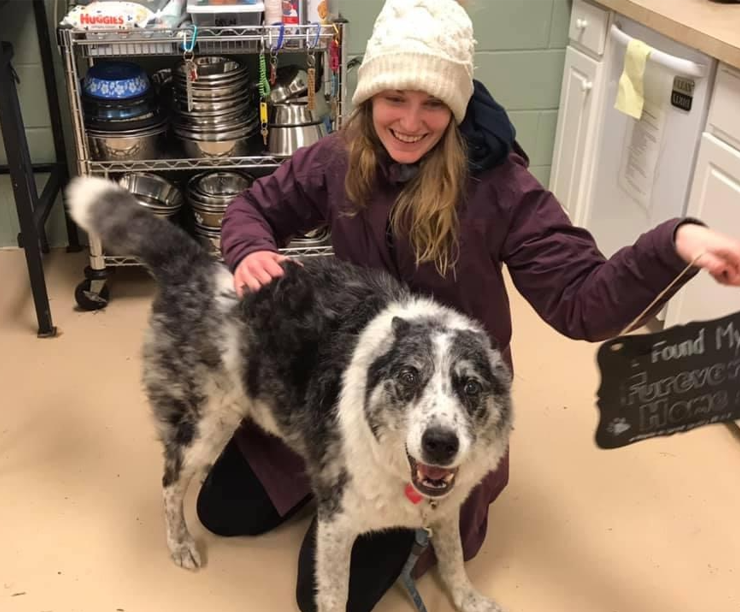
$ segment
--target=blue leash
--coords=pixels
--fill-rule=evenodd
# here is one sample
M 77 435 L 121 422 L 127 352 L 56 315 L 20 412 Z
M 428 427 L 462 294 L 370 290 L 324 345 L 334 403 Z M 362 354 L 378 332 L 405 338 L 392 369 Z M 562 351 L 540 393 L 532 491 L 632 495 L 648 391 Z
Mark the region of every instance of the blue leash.
M 415 539 L 409 556 L 400 575 L 400 579 L 409 593 L 418 612 L 427 612 L 422 598 L 411 575 L 418 559 L 429 545 L 429 532 L 424 528 L 415 530 Z

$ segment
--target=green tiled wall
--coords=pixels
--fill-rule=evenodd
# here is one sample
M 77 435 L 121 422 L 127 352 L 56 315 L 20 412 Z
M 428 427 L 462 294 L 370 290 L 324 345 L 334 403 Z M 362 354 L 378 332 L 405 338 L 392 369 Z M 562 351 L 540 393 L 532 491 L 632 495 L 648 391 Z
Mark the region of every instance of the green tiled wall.
M 54 161 L 54 148 L 45 88 L 35 24 L 31 2 L 27 0 L 11 0 L 0 12 L 0 40 L 12 42 L 14 50 L 13 64 L 20 80 L 18 90 L 30 153 L 33 161 L 37 163 Z M 16 247 L 19 225 L 9 175 L 0 175 L 0 247 Z M 58 201 L 46 225 L 49 241 L 52 246 L 66 246 L 66 235 L 61 205 Z M 0 164 L 6 164 L 6 153 L 2 141 L 2 133 L 0 127 Z M 35 182 L 40 193 L 46 181 L 46 175 L 38 175 Z M 60 96 L 64 97 L 65 87 L 58 69 L 57 82 Z M 54 4 L 54 0 L 46 0 L 47 14 L 51 20 Z M 55 50 L 55 40 L 52 36 L 51 42 Z M 62 64 L 58 57 L 57 68 Z M 71 138 L 67 128 L 64 132 Z M 58 5 L 62 6 L 64 2 L 59 0 Z
M 476 77 L 486 84 L 498 101 L 506 107 L 517 129 L 519 141 L 530 156 L 533 173 L 546 185 L 549 181 L 565 48 L 572 0 L 468 0 L 468 9 L 474 22 L 477 42 Z M 15 5 L 13 10 L 5 10 L 0 21 L 0 38 L 14 43 L 16 50 L 16 67 L 22 81 L 20 91 L 29 142 L 33 159 L 39 162 L 53 158 L 53 149 L 34 24 L 30 4 L 22 0 L 10 0 Z M 350 21 L 350 56 L 361 55 L 384 0 L 340 0 L 341 13 Z M 14 246 L 18 225 L 8 179 L 0 176 L 0 246 Z M 51 244 L 64 245 L 63 225 L 58 207 L 48 225 Z M 47 9 L 50 14 L 54 0 L 47 0 Z M 0 163 L 4 163 L 4 149 L 0 149 Z M 350 95 L 354 75 L 350 75 Z M 65 91 L 60 82 L 60 96 Z

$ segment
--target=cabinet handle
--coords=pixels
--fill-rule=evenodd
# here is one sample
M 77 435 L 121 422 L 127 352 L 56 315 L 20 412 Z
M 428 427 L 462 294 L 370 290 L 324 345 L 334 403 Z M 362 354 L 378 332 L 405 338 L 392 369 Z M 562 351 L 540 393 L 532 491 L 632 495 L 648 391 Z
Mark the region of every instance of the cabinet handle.
M 576 22 L 576 28 L 580 30 L 584 30 L 586 29 L 588 25 L 588 21 L 585 19 L 577 19 Z
M 593 88 L 593 82 L 591 81 L 583 81 L 582 84 L 581 88 L 583 92 L 587 92 L 592 90 Z
M 709 73 L 709 69 L 707 65 L 696 63 L 692 61 L 670 55 L 656 49 L 650 55 L 649 60 L 658 64 L 677 74 L 699 78 L 703 78 Z M 611 26 L 611 35 L 614 40 L 621 45 L 627 46 L 632 39 L 632 37 L 622 31 L 619 26 L 615 24 Z

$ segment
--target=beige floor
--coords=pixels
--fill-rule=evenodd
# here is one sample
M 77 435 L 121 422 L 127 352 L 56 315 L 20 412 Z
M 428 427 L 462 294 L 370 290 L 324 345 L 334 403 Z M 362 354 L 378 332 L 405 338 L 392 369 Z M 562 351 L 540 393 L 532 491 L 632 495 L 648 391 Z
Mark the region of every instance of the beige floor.
M 160 510 L 160 456 L 138 381 L 138 351 L 152 285 L 138 270 L 119 274 L 111 286 L 113 298 L 107 310 L 96 314 L 74 311 L 72 294 L 85 262 L 82 256 L 57 253 L 46 263 L 54 319 L 62 334 L 56 339 L 37 340 L 22 253 L 0 251 L 0 491 L 0 610 L 4 612 L 198 612 L 295 611 L 293 597 L 296 551 L 307 523 L 305 518 L 273 534 L 253 540 L 215 538 L 191 521 L 196 537 L 207 546 L 208 567 L 194 575 L 174 567 L 166 554 Z M 594 365 L 595 347 L 562 339 L 543 325 L 521 299 L 515 296 L 516 405 L 519 417 L 513 443 L 512 485 L 491 509 L 489 537 L 481 554 L 467 566 L 473 581 L 512 612 L 724 612 L 740 611 L 740 441 L 723 425 L 613 451 L 598 450 L 592 441 L 596 418 L 593 400 L 598 381 Z M 420 584 L 430 612 L 452 610 L 433 575 Z M 398 588 L 377 607 L 378 612 L 412 611 L 411 604 Z

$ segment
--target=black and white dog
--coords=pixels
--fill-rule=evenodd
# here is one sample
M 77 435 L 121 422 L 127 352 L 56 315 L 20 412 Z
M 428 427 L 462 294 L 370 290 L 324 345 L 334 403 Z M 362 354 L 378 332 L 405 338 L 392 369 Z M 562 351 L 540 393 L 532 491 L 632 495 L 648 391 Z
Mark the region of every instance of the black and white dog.
M 345 612 L 351 549 L 358 534 L 395 527 L 431 529 L 441 576 L 456 607 L 463 612 L 499 612 L 499 606 L 476 591 L 465 573 L 459 528 L 459 509 L 473 487 L 498 464 L 507 449 L 512 423 L 509 370 L 481 326 L 468 318 L 428 299 L 415 296 L 386 274 L 323 258 L 283 264 L 285 275 L 239 301 L 234 290 L 232 275 L 181 229 L 148 213 L 128 192 L 106 179 L 76 178 L 66 192 L 72 216 L 80 226 L 99 235 L 109 251 L 140 257 L 159 284 L 144 348 L 144 382 L 164 448 L 164 500 L 168 546 L 176 564 L 193 570 L 202 563 L 183 517 L 183 497 L 194 474 L 210 467 L 245 416 L 279 437 L 304 458 L 318 505 L 317 602 L 319 612 Z M 410 485 L 420 498 L 405 494 Z

